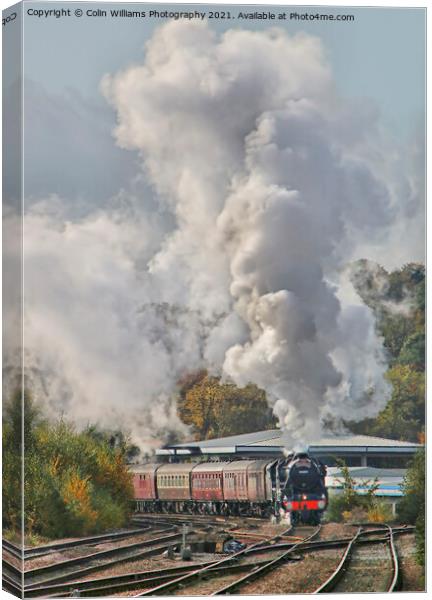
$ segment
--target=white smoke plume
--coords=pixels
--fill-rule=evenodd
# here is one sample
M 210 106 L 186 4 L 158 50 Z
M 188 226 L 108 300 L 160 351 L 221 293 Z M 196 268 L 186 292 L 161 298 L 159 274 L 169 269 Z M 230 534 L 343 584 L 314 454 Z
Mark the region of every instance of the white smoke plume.
M 73 222 L 40 202 L 26 216 L 25 246 L 27 281 L 26 347 L 44 372 L 61 373 L 70 395 L 67 409 L 76 417 L 106 419 L 124 418 L 132 427 L 135 439 L 151 438 L 155 428 L 181 428 L 172 405 L 172 394 L 180 374 L 205 367 L 243 386 L 251 381 L 264 389 L 290 445 L 303 444 L 318 436 L 325 417 L 358 419 L 378 413 L 389 397 L 383 376 L 386 366 L 381 340 L 377 338 L 372 313 L 355 295 L 345 293 L 340 274 L 361 243 L 379 244 L 403 211 L 395 185 L 370 162 L 370 147 L 378 157 L 381 149 L 375 119 L 339 98 L 320 40 L 305 34 L 290 36 L 278 28 L 260 32 L 232 30 L 218 37 L 205 23 L 173 23 L 161 27 L 147 44 L 144 62 L 103 78 L 101 90 L 117 113 L 116 142 L 122 147 L 139 153 L 144 174 L 154 193 L 151 204 L 137 197 L 125 205 Z

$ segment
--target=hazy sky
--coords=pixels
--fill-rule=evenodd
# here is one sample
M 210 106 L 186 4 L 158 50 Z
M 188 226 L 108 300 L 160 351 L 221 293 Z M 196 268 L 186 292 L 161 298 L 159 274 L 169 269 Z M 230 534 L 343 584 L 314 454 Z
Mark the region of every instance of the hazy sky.
M 424 107 L 425 33 L 424 23 L 425 11 L 420 9 L 352 8 L 320 8 L 318 12 L 347 13 L 355 15 L 355 23 L 345 23 L 280 21 L 275 23 L 292 33 L 303 31 L 319 36 L 324 42 L 337 80 L 343 93 L 374 99 L 391 124 L 406 131 L 413 119 L 418 118 Z M 164 23 L 165 19 L 156 20 L 93 18 L 84 16 L 79 19 L 39 19 L 28 16 L 25 21 L 25 70 L 28 77 L 43 84 L 48 91 L 59 92 L 71 86 L 87 96 L 96 96 L 101 74 L 114 71 L 129 62 L 142 60 L 144 43 L 150 36 L 155 27 Z M 260 30 L 269 26 L 267 21 L 215 21 L 211 26 L 220 31 L 234 27 Z M 148 5 L 148 10 L 165 8 L 179 10 L 179 5 Z M 61 3 L 62 7 L 87 7 L 85 3 Z M 137 9 L 137 4 L 120 4 L 121 8 Z M 309 10 L 304 7 L 290 7 L 291 12 Z M 38 8 L 52 7 L 52 3 L 37 3 Z M 92 3 L 93 10 L 108 5 Z M 231 6 L 232 13 L 242 8 Z M 196 11 L 200 5 L 190 5 Z
M 128 181 L 136 169 L 133 155 L 115 148 L 110 139 L 115 116 L 100 94 L 99 86 L 102 76 L 143 60 L 145 44 L 155 29 L 167 20 L 91 18 L 93 17 L 49 19 L 26 16 L 24 58 L 26 82 L 26 196 L 38 195 L 51 192 L 67 193 L 97 201 L 107 197 Z M 421 9 L 345 8 L 319 8 L 320 12 L 347 13 L 355 15 L 354 23 L 305 22 L 282 21 L 275 23 L 291 33 L 302 31 L 321 37 L 337 84 L 343 95 L 359 99 L 363 106 L 370 103 L 370 110 L 379 110 L 383 126 L 398 140 L 408 140 L 415 130 L 423 129 L 424 111 L 425 49 L 424 24 L 425 12 Z M 263 29 L 269 26 L 267 21 L 211 21 L 211 26 L 220 31 L 233 27 Z M 87 10 L 88 4 L 62 2 L 61 7 Z M 178 5 L 149 5 L 145 8 L 180 10 Z M 25 6 L 50 9 L 54 4 L 32 2 Z M 119 8 L 136 10 L 138 5 L 120 4 Z M 107 5 L 91 4 L 93 10 Z M 201 5 L 191 5 L 191 9 L 199 10 Z M 231 13 L 241 8 L 230 6 Z M 307 7 L 298 7 L 304 13 Z

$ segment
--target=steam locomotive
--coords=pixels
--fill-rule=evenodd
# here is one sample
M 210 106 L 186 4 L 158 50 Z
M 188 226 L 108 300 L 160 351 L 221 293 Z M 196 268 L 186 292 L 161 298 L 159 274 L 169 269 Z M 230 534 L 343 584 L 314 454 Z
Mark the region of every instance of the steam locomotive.
M 310 457 L 307 453 L 297 453 L 291 457 L 288 463 L 286 471 L 287 475 L 284 491 L 284 497 L 282 505 L 285 510 L 291 513 L 291 524 L 299 522 L 319 524 L 323 512 L 328 504 L 328 493 L 325 484 L 326 469 L 325 465 L 318 460 Z
M 285 459 L 271 460 L 239 460 L 228 462 L 219 461 L 195 463 L 174 463 L 135 465 L 132 468 L 135 502 L 136 512 L 153 512 L 255 516 L 265 517 L 282 511 L 289 512 L 292 522 L 318 523 L 328 503 L 327 491 L 325 485 L 325 466 L 304 452 L 292 455 Z

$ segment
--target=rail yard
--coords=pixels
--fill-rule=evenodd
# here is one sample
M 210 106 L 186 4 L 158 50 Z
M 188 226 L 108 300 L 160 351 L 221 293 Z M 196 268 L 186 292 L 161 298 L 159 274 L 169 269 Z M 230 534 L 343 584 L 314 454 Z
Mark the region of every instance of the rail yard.
M 38 547 L 26 547 L 23 553 L 18 545 L 5 541 L 3 547 L 3 584 L 5 589 L 18 595 L 23 591 L 26 598 L 61 597 L 199 595 L 303 593 L 378 591 L 395 591 L 404 589 L 404 570 L 414 545 L 413 528 L 401 525 L 324 523 L 320 525 L 303 525 L 289 526 L 287 522 L 275 523 L 265 519 L 192 515 L 138 514 L 131 520 L 130 529 L 87 538 L 59 541 Z M 233 540 L 238 545 L 228 552 L 226 543 Z M 409 589 L 415 588 L 412 571 L 409 575 Z M 24 563 L 23 575 L 20 567 Z

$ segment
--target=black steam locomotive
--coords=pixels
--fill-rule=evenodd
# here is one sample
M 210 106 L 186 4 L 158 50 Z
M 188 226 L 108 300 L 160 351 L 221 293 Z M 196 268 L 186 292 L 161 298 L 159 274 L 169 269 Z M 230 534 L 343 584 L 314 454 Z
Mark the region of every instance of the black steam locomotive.
M 328 504 L 328 493 L 325 485 L 326 467 L 322 462 L 315 458 L 310 457 L 307 453 L 303 452 L 292 455 L 288 460 L 285 469 L 285 473 L 282 500 L 282 506 L 285 511 L 290 512 L 292 524 L 301 523 L 319 523 L 322 515 Z

